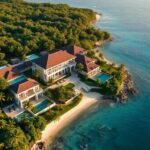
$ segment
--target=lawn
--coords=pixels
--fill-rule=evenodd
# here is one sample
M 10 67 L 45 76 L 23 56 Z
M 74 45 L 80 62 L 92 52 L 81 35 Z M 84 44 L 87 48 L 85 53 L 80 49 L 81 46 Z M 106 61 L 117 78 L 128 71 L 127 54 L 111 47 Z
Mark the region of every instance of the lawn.
M 49 96 L 49 98 L 57 103 L 63 104 L 64 103 L 70 99 L 75 96 L 74 84 L 70 83 L 64 86 L 61 86 L 54 89 L 50 89 L 45 92 L 47 93 L 45 93 L 48 98 Z

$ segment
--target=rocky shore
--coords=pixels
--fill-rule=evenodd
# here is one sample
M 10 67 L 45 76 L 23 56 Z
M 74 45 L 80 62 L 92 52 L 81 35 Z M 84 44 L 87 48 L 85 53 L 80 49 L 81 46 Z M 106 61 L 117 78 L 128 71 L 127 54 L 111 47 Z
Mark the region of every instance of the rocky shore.
M 116 97 L 118 101 L 122 102 L 123 103 L 127 101 L 130 96 L 135 95 L 136 95 L 137 92 L 134 86 L 134 83 L 131 75 L 127 70 L 126 72 L 126 76 L 121 89 L 117 97 Z
M 127 102 L 130 96 L 133 96 L 137 94 L 137 91 L 134 86 L 134 82 L 130 73 L 126 70 L 126 75 L 121 87 L 121 89 L 118 95 L 116 96 L 105 95 L 103 98 L 106 99 L 110 99 L 114 100 L 118 102 L 125 103 Z

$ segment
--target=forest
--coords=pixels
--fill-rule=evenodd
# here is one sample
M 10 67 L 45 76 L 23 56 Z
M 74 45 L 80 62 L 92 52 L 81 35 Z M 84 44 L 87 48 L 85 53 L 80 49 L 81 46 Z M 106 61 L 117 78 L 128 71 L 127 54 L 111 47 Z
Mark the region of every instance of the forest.
M 28 3 L 21 0 L 0 0 L 0 65 L 3 65 L 9 62 L 10 58 L 18 57 L 24 59 L 27 54 L 34 53 L 39 53 L 40 51 L 47 50 L 49 51 L 55 48 L 60 48 L 63 46 L 70 44 L 75 44 L 83 47 L 89 50 L 92 49 L 96 41 L 104 40 L 109 38 L 110 34 L 104 31 L 97 29 L 92 26 L 96 19 L 96 13 L 89 9 L 74 8 L 69 6 L 65 4 L 61 4 L 39 3 L 41 4 L 33 3 Z

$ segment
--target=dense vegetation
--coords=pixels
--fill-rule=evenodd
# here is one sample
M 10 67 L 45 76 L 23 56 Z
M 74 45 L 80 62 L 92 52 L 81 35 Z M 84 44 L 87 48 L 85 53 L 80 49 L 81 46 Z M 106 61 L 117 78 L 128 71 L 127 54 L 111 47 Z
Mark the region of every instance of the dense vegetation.
M 31 146 L 35 141 L 39 139 L 41 135 L 41 131 L 45 128 L 46 124 L 56 119 L 57 119 L 63 114 L 75 106 L 80 102 L 82 95 L 80 95 L 77 97 L 71 102 L 67 105 L 58 105 L 49 110 L 40 116 L 38 117 L 30 118 L 26 118 L 20 122 L 17 122 L 9 118 L 1 111 L 0 112 L 0 150 L 29 150 Z
M 106 95 L 110 95 L 115 96 L 119 94 L 121 87 L 122 84 L 125 78 L 126 74 L 126 69 L 124 65 L 123 64 L 119 66 L 115 66 L 113 63 L 112 65 L 108 64 L 104 61 L 98 61 L 98 64 L 100 64 L 102 72 L 104 72 L 108 74 L 112 75 L 112 78 L 104 84 L 101 85 L 102 89 L 102 94 Z
M 67 5 L 63 4 L 51 4 L 45 3 L 47 4 L 26 3 L 21 0 L 0 0 L 0 65 L 7 63 L 8 58 L 15 57 L 19 57 L 24 59 L 27 54 L 39 52 L 43 50 L 51 50 L 54 48 L 59 48 L 65 45 L 69 44 L 74 43 L 88 49 L 91 49 L 96 41 L 108 39 L 110 35 L 106 32 L 104 32 L 98 29 L 93 28 L 91 25 L 96 19 L 95 14 L 92 10 L 87 9 L 73 8 Z
M 64 103 L 68 100 L 75 96 L 74 85 L 75 84 L 70 83 L 65 86 L 58 86 L 60 87 L 53 89 L 48 89 L 50 90 L 46 91 L 46 95 L 52 100 L 53 100 L 57 103 Z

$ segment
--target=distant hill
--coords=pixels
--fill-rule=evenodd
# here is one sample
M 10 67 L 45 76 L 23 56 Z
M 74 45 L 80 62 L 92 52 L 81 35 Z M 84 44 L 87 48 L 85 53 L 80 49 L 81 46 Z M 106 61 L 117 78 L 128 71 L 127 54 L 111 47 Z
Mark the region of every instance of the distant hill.
M 27 54 L 32 53 L 40 52 L 42 50 L 50 50 L 54 48 L 59 48 L 68 44 L 73 43 L 83 46 L 84 48 L 91 49 L 96 41 L 101 40 L 108 38 L 107 32 L 103 32 L 98 29 L 94 29 L 91 25 L 96 19 L 95 14 L 92 10 L 86 9 L 74 8 L 64 4 L 50 4 L 48 3 L 44 4 L 28 3 L 21 0 L 0 0 L 0 65 L 6 64 L 9 59 L 13 57 L 17 57 L 24 58 Z

